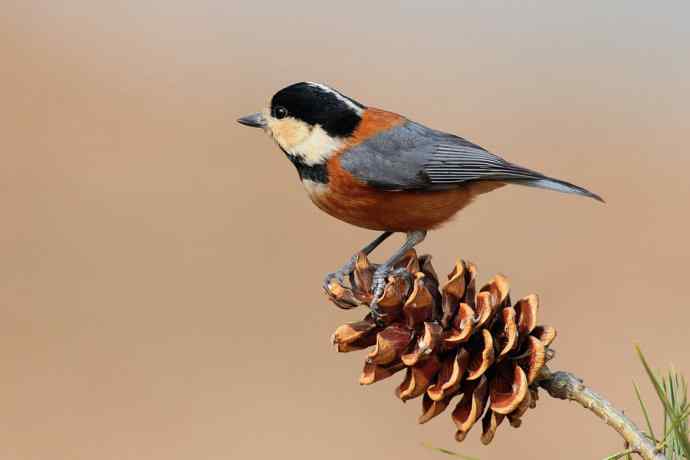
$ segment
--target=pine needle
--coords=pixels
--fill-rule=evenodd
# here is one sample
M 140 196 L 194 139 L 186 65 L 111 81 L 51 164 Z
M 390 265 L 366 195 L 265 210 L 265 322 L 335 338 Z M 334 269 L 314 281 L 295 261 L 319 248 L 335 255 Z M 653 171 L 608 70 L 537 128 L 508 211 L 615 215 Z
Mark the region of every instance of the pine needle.
M 665 413 L 664 422 L 665 435 L 663 444 L 670 447 L 671 459 L 679 455 L 686 459 L 690 459 L 690 441 L 688 437 L 688 418 L 687 383 L 683 377 L 671 370 L 666 378 L 659 379 L 649 365 L 640 348 L 636 346 L 636 351 L 655 390 L 661 402 Z M 669 456 L 669 449 L 664 448 L 665 455 Z
M 629 458 L 630 454 L 636 452 L 632 449 L 628 449 L 628 450 L 620 452 L 604 458 L 603 460 L 617 460 L 623 457 L 628 456 Z
M 655 440 L 657 439 L 652 426 L 648 411 L 644 402 L 642 398 L 637 384 L 633 381 L 633 386 L 638 400 L 640 404 L 647 426 L 650 436 Z
M 480 460 L 475 457 L 467 456 L 460 454 L 444 448 L 436 447 L 428 443 L 423 443 L 422 445 L 427 448 L 431 450 L 435 451 L 451 456 L 459 458 L 465 460 Z

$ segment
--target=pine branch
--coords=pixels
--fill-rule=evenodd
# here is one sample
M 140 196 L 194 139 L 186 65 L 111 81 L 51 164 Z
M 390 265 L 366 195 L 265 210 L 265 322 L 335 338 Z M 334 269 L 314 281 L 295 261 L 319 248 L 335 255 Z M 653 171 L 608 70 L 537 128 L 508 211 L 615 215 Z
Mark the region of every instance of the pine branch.
M 654 442 L 650 439 L 627 417 L 607 400 L 583 384 L 583 381 L 571 373 L 562 371 L 552 372 L 545 366 L 542 370 L 539 385 L 547 391 L 553 398 L 575 401 L 585 408 L 591 411 L 619 433 L 624 439 L 629 447 L 629 451 L 636 453 L 646 460 L 666 460 L 665 456 L 658 450 Z

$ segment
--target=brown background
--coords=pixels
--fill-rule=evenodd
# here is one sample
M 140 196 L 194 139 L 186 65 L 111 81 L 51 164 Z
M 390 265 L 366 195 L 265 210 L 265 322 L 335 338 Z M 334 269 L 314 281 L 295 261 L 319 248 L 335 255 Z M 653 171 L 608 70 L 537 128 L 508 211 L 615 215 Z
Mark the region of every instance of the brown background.
M 622 447 L 611 431 L 574 405 L 544 399 L 519 430 L 501 427 L 492 447 L 481 447 L 477 428 L 461 446 L 454 443 L 447 413 L 421 427 L 416 424 L 419 401 L 403 405 L 393 397 L 393 380 L 363 389 L 356 384 L 363 355 L 337 355 L 329 346 L 328 337 L 337 325 L 363 313 L 338 311 L 322 298 L 321 277 L 374 235 L 324 216 L 307 200 L 292 167 L 264 135 L 235 124 L 236 117 L 260 109 L 270 95 L 285 84 L 306 79 L 325 82 L 370 105 L 393 109 L 424 123 L 461 134 L 517 162 L 588 187 L 606 197 L 608 204 L 530 189 L 507 188 L 487 196 L 422 245 L 444 274 L 458 255 L 477 262 L 483 279 L 500 270 L 511 276 L 515 296 L 537 291 L 543 300 L 542 320 L 559 328 L 557 366 L 575 371 L 641 422 L 631 383 L 636 378 L 651 401 L 652 394 L 632 350 L 637 341 L 659 367 L 673 363 L 689 374 L 688 238 L 690 77 L 690 2 L 672 2 L 448 2 L 356 3 L 180 1 L 4 1 L 0 7 L 0 156 L 0 341 L 0 459 L 66 459 L 391 458 L 442 458 L 420 446 L 424 440 L 483 458 L 600 458 Z

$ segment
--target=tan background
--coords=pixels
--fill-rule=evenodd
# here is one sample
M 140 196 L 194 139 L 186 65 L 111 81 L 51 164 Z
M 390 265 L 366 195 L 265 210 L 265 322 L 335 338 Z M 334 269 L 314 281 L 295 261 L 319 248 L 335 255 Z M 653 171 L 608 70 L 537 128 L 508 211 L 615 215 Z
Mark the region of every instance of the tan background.
M 375 234 L 344 225 L 318 212 L 307 199 L 290 165 L 264 135 L 235 124 L 236 117 L 258 110 L 276 89 L 302 79 L 327 82 L 365 103 L 395 110 L 429 125 L 461 134 L 515 161 L 591 188 L 606 197 L 608 204 L 547 192 L 509 187 L 486 197 L 441 231 L 432 233 L 421 249 L 433 253 L 438 271 L 446 273 L 457 255 L 478 262 L 483 279 L 500 270 L 512 278 L 515 296 L 537 291 L 543 299 L 542 319 L 559 328 L 557 366 L 577 372 L 640 421 L 631 383 L 634 377 L 653 398 L 631 348 L 638 341 L 658 366 L 673 363 L 690 374 L 688 277 L 690 85 L 689 2 L 456 2 L 356 3 L 184 1 L 4 1 L 0 6 L 0 210 L 0 459 L 132 459 L 325 458 L 438 459 L 443 456 L 419 446 L 424 440 L 483 458 L 600 458 L 622 447 L 618 437 L 583 411 L 566 403 L 544 399 L 519 430 L 502 426 L 492 447 L 481 447 L 476 429 L 465 444 L 455 445 L 448 413 L 424 426 L 417 426 L 418 400 L 403 406 L 393 397 L 393 379 L 366 389 L 356 385 L 363 355 L 336 355 L 327 342 L 334 327 L 364 312 L 339 312 L 323 299 L 320 279 Z

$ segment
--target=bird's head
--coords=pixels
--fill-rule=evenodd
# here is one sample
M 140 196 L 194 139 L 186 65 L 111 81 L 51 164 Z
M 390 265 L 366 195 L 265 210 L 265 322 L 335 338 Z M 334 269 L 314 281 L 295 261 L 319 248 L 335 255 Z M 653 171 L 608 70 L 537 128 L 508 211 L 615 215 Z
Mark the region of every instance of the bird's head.
M 271 135 L 285 153 L 310 165 L 323 162 L 331 153 L 339 148 L 348 137 L 352 135 L 361 121 L 365 106 L 333 89 L 321 84 L 309 82 L 300 82 L 279 90 L 271 99 L 269 107 L 262 111 L 239 119 L 238 122 L 247 126 L 262 128 Z

